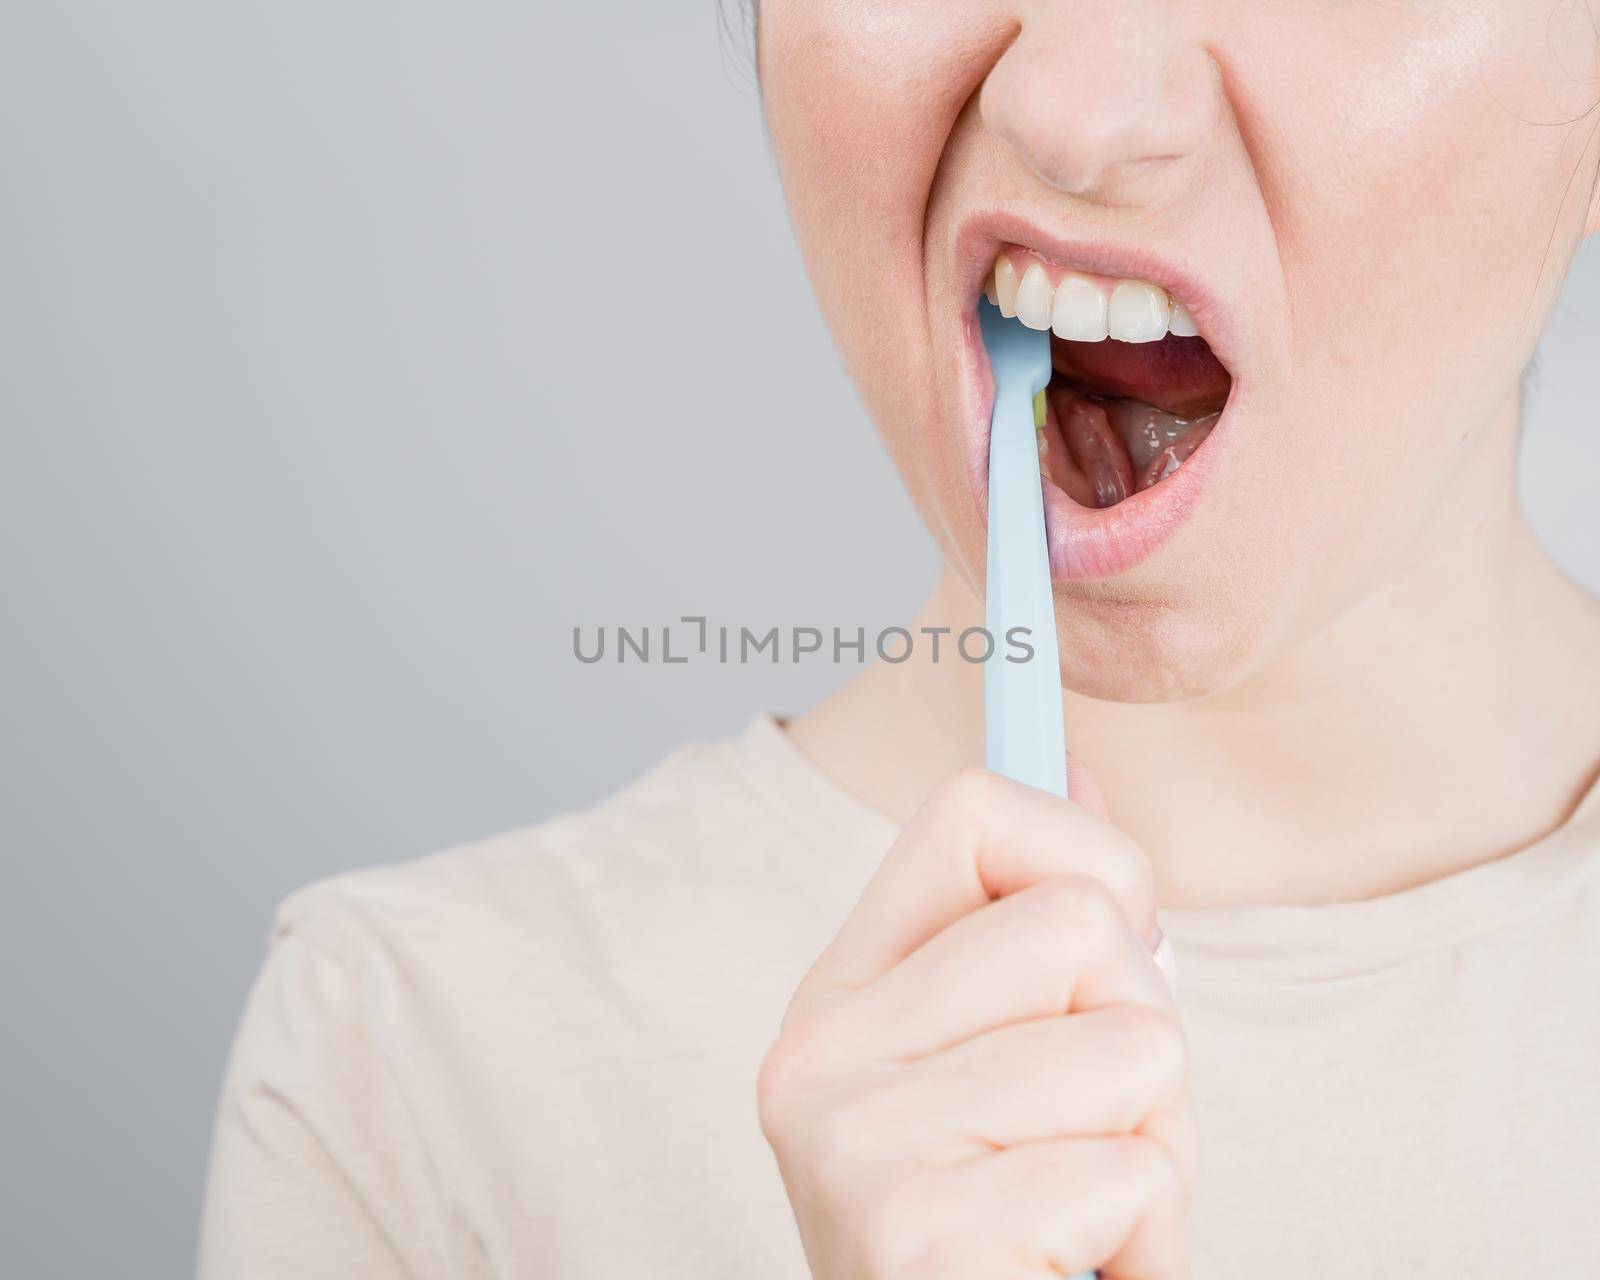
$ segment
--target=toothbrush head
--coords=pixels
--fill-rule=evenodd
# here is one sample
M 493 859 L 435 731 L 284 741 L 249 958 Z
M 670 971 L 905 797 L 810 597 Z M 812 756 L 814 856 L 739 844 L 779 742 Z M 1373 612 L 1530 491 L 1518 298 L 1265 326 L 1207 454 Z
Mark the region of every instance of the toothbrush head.
M 982 338 L 988 354 L 997 392 L 1002 387 L 1024 389 L 1030 402 L 1047 387 L 1051 375 L 1050 331 L 1031 329 L 1017 320 L 1004 318 L 997 307 L 985 300 L 978 302 Z

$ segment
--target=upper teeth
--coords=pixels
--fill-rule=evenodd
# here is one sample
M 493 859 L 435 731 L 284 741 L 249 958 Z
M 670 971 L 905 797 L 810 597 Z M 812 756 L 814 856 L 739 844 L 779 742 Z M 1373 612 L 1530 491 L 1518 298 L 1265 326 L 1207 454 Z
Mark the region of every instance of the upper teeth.
M 1040 262 L 1029 263 L 1021 277 L 1009 254 L 998 255 L 986 293 L 1002 313 L 1038 330 L 1049 329 L 1066 341 L 1095 342 L 1111 339 L 1135 343 L 1157 342 L 1169 333 L 1179 336 L 1196 336 L 1198 331 L 1187 310 L 1160 287 L 1143 281 L 1123 279 L 1111 282 L 1067 271 L 1054 281 Z

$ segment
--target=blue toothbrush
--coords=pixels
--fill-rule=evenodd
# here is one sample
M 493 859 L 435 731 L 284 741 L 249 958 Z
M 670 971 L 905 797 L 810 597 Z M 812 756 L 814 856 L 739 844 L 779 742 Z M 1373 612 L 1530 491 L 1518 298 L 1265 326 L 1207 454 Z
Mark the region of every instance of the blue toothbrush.
M 1057 643 L 1035 425 L 1034 399 L 1047 387 L 1051 372 L 1049 333 L 1004 318 L 993 304 L 980 300 L 980 326 L 994 378 L 989 460 L 986 626 L 995 645 L 985 669 L 985 764 L 991 771 L 1063 797 L 1069 796 Z M 1013 650 L 1006 638 L 1018 628 L 1026 628 L 1034 653 L 1029 662 L 1009 662 L 1002 654 Z M 1095 1280 L 1094 1273 L 1084 1273 L 1071 1280 Z
M 995 647 L 985 667 L 985 764 L 991 771 L 1063 797 L 1069 796 L 1056 630 L 1045 529 L 1034 410 L 1035 397 L 1046 388 L 1051 374 L 1050 334 L 1002 317 L 994 305 L 980 300 L 980 324 L 995 383 L 989 449 L 986 625 Z M 1004 655 L 1015 651 L 1007 639 L 1019 628 L 1025 629 L 1034 656 L 1027 662 L 1010 662 Z

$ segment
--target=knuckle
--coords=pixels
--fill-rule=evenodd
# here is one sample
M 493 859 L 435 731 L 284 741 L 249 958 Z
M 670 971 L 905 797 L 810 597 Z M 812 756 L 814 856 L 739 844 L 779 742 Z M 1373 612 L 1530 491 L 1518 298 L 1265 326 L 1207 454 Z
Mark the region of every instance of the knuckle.
M 939 824 L 963 828 L 975 826 L 994 799 L 997 780 L 994 775 L 985 770 L 974 766 L 961 769 L 947 776 L 936 785 L 927 802 L 927 808 Z
M 1160 1102 L 1169 1102 L 1186 1091 L 1189 1068 L 1189 1046 L 1181 1024 L 1174 1015 L 1163 1009 L 1145 1005 L 1128 1005 L 1123 1010 L 1124 1033 L 1128 1038 L 1130 1055 L 1153 1082 Z
M 915 1262 L 929 1254 L 929 1213 L 924 1199 L 908 1181 L 902 1178 L 886 1180 L 863 1198 L 863 1217 L 859 1239 L 860 1260 L 864 1274 L 874 1280 L 884 1280 L 907 1275 L 918 1269 Z
M 1051 881 L 1039 888 L 1039 902 L 1047 926 L 1082 945 L 1104 945 L 1114 939 L 1122 927 L 1122 913 L 1111 893 L 1100 881 L 1088 877 L 1076 876 Z
M 1185 1200 L 1192 1200 L 1199 1152 L 1199 1136 L 1198 1125 L 1191 1107 L 1182 1104 L 1161 1119 L 1161 1141 L 1173 1156 L 1176 1165 L 1183 1178 Z
M 1123 1153 L 1126 1174 L 1142 1188 L 1146 1204 L 1153 1207 L 1182 1203 L 1185 1198 L 1185 1182 L 1175 1157 L 1165 1146 L 1151 1138 L 1135 1136 L 1123 1140 L 1119 1145 Z
M 787 1134 L 790 1122 L 804 1100 L 820 1093 L 832 1078 L 837 1036 L 833 1030 L 833 1020 L 826 1010 L 816 1010 L 787 1023 L 764 1057 L 757 1074 L 756 1091 L 758 1114 L 763 1133 L 775 1145 Z
M 1113 829 L 1110 837 L 1111 853 L 1105 873 L 1106 884 L 1123 900 L 1136 905 L 1153 909 L 1156 898 L 1154 872 L 1149 860 L 1141 848 L 1128 835 Z
M 759 1068 L 756 1083 L 756 1098 L 759 1122 L 763 1133 L 770 1144 L 777 1145 L 781 1139 L 795 1093 L 795 1074 L 789 1045 L 781 1038 L 770 1046 Z

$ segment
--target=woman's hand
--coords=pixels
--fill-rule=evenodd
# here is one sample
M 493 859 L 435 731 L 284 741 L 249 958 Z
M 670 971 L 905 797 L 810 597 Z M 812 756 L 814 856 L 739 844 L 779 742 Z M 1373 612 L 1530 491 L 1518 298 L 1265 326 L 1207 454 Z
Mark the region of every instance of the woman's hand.
M 848 919 L 797 990 L 758 1081 L 761 1121 L 783 1173 L 812 1272 L 820 1280 L 1057 1278 L 1099 1268 L 1105 1280 L 1187 1275 L 1187 1210 L 1196 1148 L 1183 1032 L 1148 942 L 1156 932 L 1151 874 L 1140 849 L 1091 809 L 976 770 L 943 782 L 903 832 Z M 1095 793 L 1075 768 L 1073 794 Z

